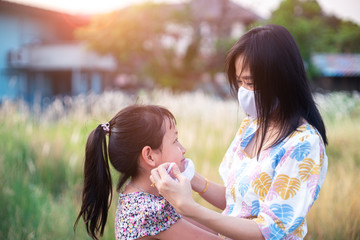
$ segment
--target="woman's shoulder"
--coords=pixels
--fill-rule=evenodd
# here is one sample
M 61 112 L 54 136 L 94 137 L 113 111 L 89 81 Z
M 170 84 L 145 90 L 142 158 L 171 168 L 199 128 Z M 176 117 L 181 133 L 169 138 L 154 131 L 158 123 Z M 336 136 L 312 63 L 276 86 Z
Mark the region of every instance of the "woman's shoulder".
M 302 141 L 306 140 L 311 141 L 321 141 L 319 142 L 323 143 L 322 137 L 316 128 L 310 124 L 306 122 L 297 127 L 297 129 L 290 134 L 288 138 L 291 140 L 298 141 Z
M 236 136 L 239 136 L 243 134 L 248 129 L 252 127 L 252 128 L 256 129 L 258 126 L 258 120 L 253 118 L 249 116 L 248 116 L 243 119 L 237 132 Z
M 327 159 L 325 150 L 325 146 L 321 136 L 315 127 L 308 123 L 305 123 L 301 125 L 286 138 L 278 147 L 283 147 L 285 151 L 283 151 L 284 155 L 287 156 L 289 155 L 291 158 L 296 159 L 298 163 L 302 162 L 306 158 L 310 157 L 316 159 L 320 161 Z

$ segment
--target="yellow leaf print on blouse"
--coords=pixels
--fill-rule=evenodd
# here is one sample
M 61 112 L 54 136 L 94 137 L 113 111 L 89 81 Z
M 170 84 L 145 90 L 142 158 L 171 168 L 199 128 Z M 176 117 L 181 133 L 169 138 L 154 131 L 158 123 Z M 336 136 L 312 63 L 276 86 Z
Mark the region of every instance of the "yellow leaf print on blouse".
M 291 138 L 299 134 L 307 129 L 308 128 L 304 125 L 303 125 L 299 127 L 294 131 L 294 132 L 290 134 L 290 138 Z
M 262 216 L 258 216 L 258 217 L 254 219 L 255 222 L 261 225 L 266 225 L 266 222 L 264 217 Z
M 275 191 L 280 195 L 282 199 L 286 200 L 296 195 L 296 193 L 300 188 L 300 180 L 296 178 L 290 178 L 286 175 L 279 175 L 276 179 L 274 183 Z
M 233 201 L 236 202 L 235 189 L 235 184 L 231 187 L 231 191 L 230 191 L 233 198 Z
M 302 162 L 299 166 L 300 170 L 299 175 L 300 173 L 300 179 L 305 182 L 306 181 L 308 180 L 311 175 L 318 175 L 319 173 L 319 165 L 315 164 L 314 160 L 310 159 L 311 158 L 307 158 L 302 161 Z
M 310 135 L 307 135 L 300 138 L 301 143 L 302 142 L 306 140 L 309 136 Z
M 240 127 L 239 128 L 238 133 L 237 131 L 237 136 L 241 135 L 242 131 L 246 128 L 246 125 L 247 127 L 250 121 L 250 119 L 245 119 L 242 123 Z
M 320 166 L 322 169 L 323 163 L 324 155 L 322 152 L 320 155 Z
M 261 172 L 258 179 L 255 180 L 252 184 L 254 191 L 260 198 L 264 198 L 268 192 L 271 185 L 271 178 L 267 173 L 263 172 Z

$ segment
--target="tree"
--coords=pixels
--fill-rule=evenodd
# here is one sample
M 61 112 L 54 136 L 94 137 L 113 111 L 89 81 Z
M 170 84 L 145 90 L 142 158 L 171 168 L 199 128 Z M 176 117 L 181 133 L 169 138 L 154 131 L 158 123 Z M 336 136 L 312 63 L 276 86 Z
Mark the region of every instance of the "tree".
M 159 9 L 153 4 L 147 3 L 107 14 L 101 15 L 93 19 L 90 25 L 77 30 L 76 35 L 78 39 L 85 40 L 90 48 L 101 54 L 107 54 L 109 53 L 115 57 L 119 64 L 125 68 L 130 69 L 136 68 L 138 71 L 140 66 L 151 58 L 156 58 L 157 61 L 162 62 L 164 61 L 161 54 L 161 46 L 160 42 L 165 26 L 165 19 L 164 15 L 159 13 Z
M 353 22 L 341 20 L 334 16 L 326 15 L 322 10 L 317 0 L 283 0 L 278 8 L 272 14 L 268 22 L 274 24 L 278 24 L 284 26 L 291 32 L 298 44 L 300 51 L 305 62 L 308 67 L 308 73 L 310 78 L 314 76 L 313 67 L 310 61 L 311 55 L 316 52 L 339 53 L 345 53 L 360 52 L 360 27 Z
M 101 54 L 111 54 L 117 60 L 120 71 L 125 73 L 134 74 L 141 79 L 151 77 L 157 84 L 174 88 L 181 88 L 186 89 L 190 88 L 188 79 L 185 75 L 195 69 L 198 46 L 198 42 L 195 37 L 188 47 L 183 59 L 179 59 L 173 46 L 168 46 L 164 43 L 164 39 L 170 40 L 176 42 L 179 38 L 178 34 L 173 30 L 168 30 L 169 23 L 179 24 L 190 22 L 184 11 L 179 11 L 163 4 L 146 3 L 133 6 L 107 14 L 101 15 L 93 19 L 90 25 L 77 30 L 76 35 L 78 39 L 83 40 L 88 44 L 89 48 Z M 190 71 L 186 72 L 185 69 Z
M 149 3 L 133 6 L 95 18 L 90 25 L 78 30 L 76 34 L 79 39 L 86 41 L 91 49 L 103 54 L 112 54 L 117 60 L 121 71 L 137 75 L 139 79 L 149 77 L 160 85 L 183 90 L 193 89 L 199 82 L 204 73 L 210 73 L 210 75 L 223 70 L 224 60 L 229 43 L 234 41 L 229 39 L 232 21 L 241 19 L 237 11 L 246 11 L 229 0 L 211 1 L 211 7 L 208 0 L 194 0 L 183 4 L 161 4 Z M 179 55 L 178 48 L 185 34 L 188 42 Z M 246 12 L 246 23 L 250 23 L 256 20 L 256 16 Z M 204 54 L 203 48 L 212 49 Z M 213 11 L 218 14 L 213 15 Z M 208 31 L 203 31 L 205 27 Z M 182 34 L 184 30 L 188 32 Z

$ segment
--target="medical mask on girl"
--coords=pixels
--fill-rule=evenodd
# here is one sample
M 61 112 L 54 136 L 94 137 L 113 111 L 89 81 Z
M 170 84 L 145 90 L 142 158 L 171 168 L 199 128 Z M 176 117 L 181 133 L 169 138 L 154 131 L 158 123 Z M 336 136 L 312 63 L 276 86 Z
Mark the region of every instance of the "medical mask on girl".
M 247 89 L 243 87 L 240 87 L 238 91 L 238 100 L 242 108 L 245 112 L 247 114 L 254 118 L 257 118 L 257 110 L 255 100 L 255 92 Z
M 191 159 L 187 158 L 185 160 L 185 169 L 181 174 L 185 176 L 185 177 L 191 181 L 194 176 L 195 172 L 195 168 L 194 164 Z M 167 171 L 169 174 L 172 168 L 175 164 L 173 161 L 169 166 L 167 170 Z M 178 180 L 176 179 L 175 179 L 176 181 Z

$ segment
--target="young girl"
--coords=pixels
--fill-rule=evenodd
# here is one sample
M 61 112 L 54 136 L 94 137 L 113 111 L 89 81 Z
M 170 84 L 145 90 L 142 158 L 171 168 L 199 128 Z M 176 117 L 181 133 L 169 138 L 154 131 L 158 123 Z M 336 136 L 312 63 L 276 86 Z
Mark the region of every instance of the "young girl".
M 159 194 L 157 189 L 152 186 L 149 178 L 151 170 L 166 161 L 175 163 L 181 171 L 184 171 L 186 149 L 179 142 L 175 119 L 171 112 L 161 106 L 147 105 L 132 105 L 121 110 L 107 123 L 101 124 L 89 135 L 86 146 L 84 173 L 84 184 L 81 209 L 75 223 L 75 228 L 81 216 L 84 220 L 89 237 L 96 239 L 103 234 L 112 197 L 112 182 L 108 159 L 117 171 L 121 173 L 117 186 L 118 191 L 122 190 L 119 197 L 115 220 L 115 239 L 221 239 L 214 234 L 203 229 L 200 225 L 196 226 L 181 217 L 169 203 Z M 109 144 L 106 140 L 108 134 Z

